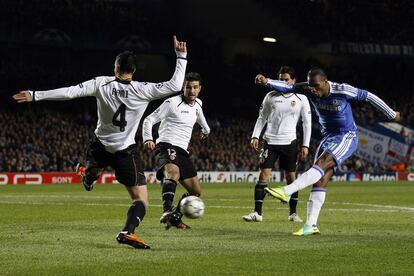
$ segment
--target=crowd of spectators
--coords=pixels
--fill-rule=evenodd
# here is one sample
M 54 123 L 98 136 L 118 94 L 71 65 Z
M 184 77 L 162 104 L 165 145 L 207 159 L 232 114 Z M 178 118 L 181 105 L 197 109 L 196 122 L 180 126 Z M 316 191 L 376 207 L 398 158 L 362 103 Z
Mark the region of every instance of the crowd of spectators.
M 25 172 L 72 171 L 77 162 L 85 160 L 87 147 L 96 123 L 96 115 L 89 111 L 61 112 L 53 109 L 35 108 L 23 109 L 5 109 L 0 112 L 0 171 Z M 209 124 L 211 128 L 211 134 L 205 142 L 200 139 L 200 130 L 198 126 L 195 127 L 189 149 L 191 158 L 197 170 L 202 171 L 218 170 L 223 171 L 258 171 L 258 154 L 249 145 L 251 135 L 255 122 L 254 118 L 249 119 L 231 118 L 222 116 L 214 117 L 207 114 Z M 383 172 L 391 169 L 379 164 L 371 164 L 354 156 L 341 165 L 339 169 L 343 172 Z M 319 125 L 314 121 L 309 159 L 301 165 L 302 169 L 310 167 L 313 161 L 315 151 L 320 139 L 319 132 Z M 140 136 L 140 130 L 138 130 L 137 143 L 143 162 L 144 169 L 150 171 L 155 170 L 153 154 L 144 150 Z M 370 122 L 374 117 L 374 112 L 371 107 L 355 105 L 355 112 L 357 122 Z

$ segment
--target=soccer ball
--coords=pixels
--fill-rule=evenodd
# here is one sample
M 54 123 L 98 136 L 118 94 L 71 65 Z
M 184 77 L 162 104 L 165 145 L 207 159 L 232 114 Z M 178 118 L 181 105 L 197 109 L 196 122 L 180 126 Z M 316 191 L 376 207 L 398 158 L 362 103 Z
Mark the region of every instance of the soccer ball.
M 196 196 L 188 196 L 181 200 L 180 206 L 180 210 L 183 214 L 184 215 L 189 218 L 194 219 L 201 217 L 204 213 L 205 206 L 203 201 L 198 197 Z

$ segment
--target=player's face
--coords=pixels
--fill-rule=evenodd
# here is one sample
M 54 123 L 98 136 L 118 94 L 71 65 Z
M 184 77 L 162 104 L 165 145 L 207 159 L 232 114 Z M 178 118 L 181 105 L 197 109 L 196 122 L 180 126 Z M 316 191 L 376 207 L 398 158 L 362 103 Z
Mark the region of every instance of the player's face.
M 293 80 L 290 75 L 291 74 L 285 73 L 281 74 L 279 74 L 279 79 L 280 81 L 284 81 L 288 83 L 289 84 L 294 84 L 296 81 L 297 80 L 293 78 Z
M 312 78 L 308 77 L 308 82 L 310 90 L 310 91 L 314 96 L 319 97 L 323 97 L 329 94 L 329 85 L 327 79 L 319 75 L 317 75 L 313 77 Z
M 195 101 L 199 94 L 201 90 L 201 86 L 199 82 L 200 81 L 185 81 L 184 86 L 184 96 L 188 101 L 193 102 Z

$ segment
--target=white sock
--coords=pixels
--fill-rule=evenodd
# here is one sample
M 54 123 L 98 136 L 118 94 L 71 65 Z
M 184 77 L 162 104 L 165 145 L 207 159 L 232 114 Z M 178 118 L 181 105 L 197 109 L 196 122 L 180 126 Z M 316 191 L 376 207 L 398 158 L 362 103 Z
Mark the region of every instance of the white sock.
M 312 226 L 316 226 L 321 208 L 324 203 L 326 196 L 326 189 L 324 188 L 313 188 L 310 194 L 309 200 L 307 206 L 307 217 L 306 224 Z
M 315 165 L 313 165 L 310 169 L 305 172 L 289 185 L 288 185 L 283 188 L 286 195 L 289 196 L 296 192 L 305 188 L 306 187 L 314 184 L 321 179 L 324 174 L 324 172 L 319 166 Z

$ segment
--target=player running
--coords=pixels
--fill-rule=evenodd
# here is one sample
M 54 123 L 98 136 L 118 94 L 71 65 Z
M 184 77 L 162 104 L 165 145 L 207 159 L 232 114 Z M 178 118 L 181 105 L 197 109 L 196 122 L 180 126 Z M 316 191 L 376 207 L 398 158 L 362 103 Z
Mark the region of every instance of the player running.
M 257 75 L 255 79 L 256 83 L 284 93 L 299 92 L 306 92 L 319 118 L 319 122 L 322 127 L 322 140 L 316 152 L 314 165 L 289 185 L 282 187 L 264 189 L 271 195 L 283 202 L 288 202 L 290 197 L 293 193 L 313 184 L 307 208 L 307 219 L 303 228 L 292 234 L 300 236 L 305 236 L 320 233 L 317 224 L 318 217 L 326 196 L 326 189 L 328 182 L 337 166 L 350 157 L 357 147 L 358 143 L 358 138 L 356 132 L 357 128 L 353 116 L 350 101 L 354 100 L 359 101 L 368 101 L 379 110 L 383 112 L 388 118 L 396 121 L 400 121 L 400 113 L 393 110 L 383 101 L 375 95 L 365 90 L 353 87 L 347 84 L 341 84 L 329 81 L 325 72 L 319 68 L 313 68 L 308 72 L 307 83 L 303 83 L 292 85 L 280 81 L 268 79 L 262 75 Z
M 311 111 L 308 99 L 304 95 L 292 93 L 283 93 L 275 91 L 271 91 L 266 95 L 261 106 L 259 116 L 256 122 L 250 144 L 258 152 L 260 135 L 267 122 L 267 126 L 263 137 L 264 143 L 260 156 L 260 169 L 259 180 L 255 186 L 254 197 L 255 203 L 254 212 L 242 217 L 245 221 L 252 222 L 260 222 L 263 220 L 262 213 L 262 207 L 268 180 L 278 158 L 279 160 L 280 168 L 284 170 L 287 184 L 292 183 L 296 178 L 296 167 L 298 155 L 298 151 L 296 135 L 296 127 L 300 117 L 303 123 L 303 140 L 299 155 L 301 160 L 307 159 L 311 133 Z M 287 66 L 282 66 L 278 72 L 279 80 L 287 83 L 291 85 L 296 82 L 294 69 Z M 298 190 L 290 196 L 289 204 L 290 210 L 288 218 L 289 221 L 302 222 L 302 220 L 297 214 L 296 208 L 298 200 Z
M 166 229 L 173 227 L 181 229 L 191 228 L 182 222 L 182 214 L 180 211 L 180 201 L 174 210 L 173 205 L 177 184 L 179 182 L 183 185 L 188 192 L 182 195 L 180 200 L 190 195 L 201 196 L 201 188 L 197 173 L 191 161 L 187 150 L 191 137 L 194 126 L 196 122 L 201 126 L 201 138 L 204 139 L 209 135 L 210 130 L 203 113 L 201 100 L 197 98 L 201 90 L 201 78 L 199 74 L 191 72 L 185 76 L 184 93 L 180 95 L 165 100 L 162 105 L 146 118 L 143 123 L 143 132 L 144 148 L 153 151 L 155 148 L 155 157 L 157 168 L 157 178 L 162 181 L 162 189 L 163 211 L 160 222 L 166 224 Z M 158 130 L 159 136 L 155 145 L 152 134 L 153 125 L 159 122 L 161 122 Z
M 19 103 L 46 100 L 67 100 L 82 97 L 93 96 L 97 99 L 98 120 L 94 138 L 88 147 L 86 168 L 78 167 L 82 173 L 82 182 L 86 190 L 91 191 L 94 183 L 98 179 L 100 170 L 110 165 L 114 170 L 117 180 L 125 186 L 130 195 L 132 203 L 127 213 L 126 225 L 116 237 L 117 242 L 142 249 L 150 248 L 143 239 L 139 238 L 135 235 L 135 230 L 141 223 L 145 215 L 148 204 L 148 197 L 145 177 L 142 168 L 142 162 L 138 155 L 135 140 L 135 135 L 142 116 L 150 101 L 170 95 L 180 90 L 183 84 L 187 62 L 186 57 L 187 53 L 186 42 L 180 42 L 174 35 L 174 45 L 177 58 L 175 71 L 171 79 L 167 82 L 155 83 L 139 82 L 131 80 L 135 71 L 136 57 L 132 52 L 127 51 L 123 52 L 116 57 L 114 68 L 115 77 L 101 76 L 74 86 L 46 91 L 22 91 L 12 97 Z

